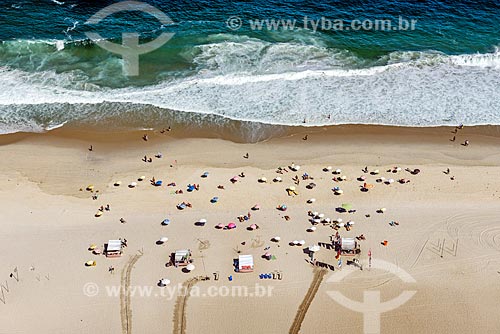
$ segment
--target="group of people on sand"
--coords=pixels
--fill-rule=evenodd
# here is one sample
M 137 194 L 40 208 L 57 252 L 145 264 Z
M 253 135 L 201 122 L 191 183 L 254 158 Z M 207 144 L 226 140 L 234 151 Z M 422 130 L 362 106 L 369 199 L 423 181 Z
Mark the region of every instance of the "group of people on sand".
M 456 135 L 458 134 L 459 130 L 461 130 L 465 127 L 463 126 L 465 125 L 461 124 L 457 126 L 456 126 L 453 132 L 452 130 L 452 132 L 454 135 L 450 141 L 455 142 L 456 140 Z M 462 146 L 469 146 L 470 143 L 469 140 L 466 139 L 462 144 Z
M 110 211 L 110 205 L 108 204 L 105 205 L 107 206 L 103 206 L 101 205 L 99 209 L 98 207 L 98 211 L 104 212 L 106 209 L 106 211 Z

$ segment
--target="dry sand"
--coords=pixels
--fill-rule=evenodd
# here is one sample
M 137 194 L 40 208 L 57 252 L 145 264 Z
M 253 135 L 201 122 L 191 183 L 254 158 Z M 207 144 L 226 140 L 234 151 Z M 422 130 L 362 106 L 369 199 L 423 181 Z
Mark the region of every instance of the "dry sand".
M 300 328 L 300 333 L 363 333 L 363 316 L 333 301 L 326 292 L 337 290 L 353 300 L 362 301 L 364 290 L 380 291 L 382 301 L 390 300 L 406 289 L 417 292 L 406 304 L 381 315 L 381 333 L 499 333 L 500 325 L 498 314 L 500 267 L 500 141 L 497 128 L 464 128 L 451 143 L 451 128 L 413 129 L 348 126 L 312 130 L 255 144 L 241 144 L 219 139 L 193 138 L 174 133 L 150 133 L 148 142 L 141 140 L 142 133 L 104 134 L 56 130 L 49 134 L 1 136 L 0 141 L 0 283 L 5 287 L 0 290 L 0 333 L 287 333 Z M 347 269 L 344 257 L 343 269 L 339 271 L 333 250 L 320 249 L 316 259 L 336 266 L 321 279 L 301 248 L 289 246 L 288 241 L 304 239 L 307 246 L 329 241 L 335 230 L 321 224 L 310 234 L 307 210 L 322 212 L 328 217 L 356 221 L 352 231 L 338 230 L 345 238 L 365 234 L 360 258 L 365 270 L 352 273 L 339 283 L 331 283 L 332 277 Z M 250 293 L 257 293 L 255 283 L 271 290 L 271 297 L 171 297 L 155 284 L 163 277 L 170 279 L 172 289 L 201 274 L 213 279 L 191 284 L 202 294 L 214 287 L 247 286 Z M 87 247 L 121 237 L 129 240 L 123 256 L 116 260 L 90 254 Z M 372 249 L 373 259 L 388 261 L 409 273 L 417 282 L 407 284 L 392 274 L 367 268 L 367 250 Z M 165 265 L 170 252 L 184 248 L 192 249 L 196 269 L 191 274 Z M 231 263 L 238 253 L 255 255 L 255 273 L 235 274 Z M 251 220 L 230 231 L 214 229 L 215 224 L 232 222 L 258 202 L 262 210 L 253 212 Z M 313 176 L 317 187 L 309 191 L 304 180 L 297 187 L 299 196 L 289 197 L 284 189 L 293 184 L 291 178 L 306 172 Z M 108 297 L 105 286 L 151 287 L 150 297 L 141 296 L 139 290 Z M 365 194 L 359 190 L 361 170 L 365 165 L 382 173 L 367 178 L 376 187 Z M 331 180 L 334 175 L 321 171 L 327 165 L 342 169 L 348 180 L 339 184 Z M 411 179 L 411 183 L 386 185 L 374 182 L 380 176 Z M 301 165 L 300 171 L 277 175 L 275 169 L 293 163 Z M 257 274 L 280 270 L 283 280 L 260 280 Z M 351 214 L 335 213 L 335 208 L 348 201 L 357 211 Z M 85 296 L 83 289 L 93 282 L 100 288 L 96 297 Z M 160 151 L 164 157 L 147 164 L 140 159 L 145 155 L 152 156 Z M 83 188 L 92 183 L 100 194 L 97 201 Z M 147 179 L 132 190 L 126 186 L 143 174 Z M 268 261 L 261 258 L 267 245 L 277 259 Z M 188 200 L 194 207 L 179 211 L 174 205 Z M 233 185 L 228 180 L 244 170 L 246 177 Z M 99 218 L 93 217 L 100 205 L 112 206 Z M 187 183 L 200 183 L 200 191 L 186 192 Z M 163 187 L 152 187 L 148 181 L 152 177 L 163 181 Z M 403 170 L 408 167 L 422 169 L 416 177 Z M 345 194 L 335 197 L 330 188 L 340 186 Z M 404 169 L 396 174 L 385 172 L 394 165 Z M 209 222 L 202 228 L 193 224 L 203 217 Z M 163 235 L 170 239 L 161 247 L 155 243 Z M 276 210 L 276 204 L 288 204 L 286 213 Z M 88 260 L 97 260 L 97 266 L 88 268 L 83 265 Z M 253 222 L 261 228 L 251 232 L 245 228 Z M 269 240 L 278 234 L 283 239 L 277 244 Z M 284 178 L 282 183 L 270 182 L 276 175 Z M 160 226 L 167 216 L 173 222 L 168 226 Z M 460 145 L 467 138 L 472 142 L 468 148 Z M 208 201 L 214 196 L 221 198 L 216 205 Z M 375 212 L 381 206 L 388 209 L 383 215 Z M 205 179 L 199 177 L 205 170 L 211 174 Z M 172 194 L 175 189 L 183 189 L 185 194 Z M 108 273 L 109 265 L 115 266 L 115 274 Z M 124 183 L 119 187 L 112 186 L 117 179 Z M 221 278 L 214 282 L 213 273 L 218 272 Z M 256 182 L 264 175 L 269 183 Z M 305 203 L 311 197 L 317 198 L 314 204 Z M 388 225 L 394 219 L 400 226 Z M 389 240 L 387 248 L 379 242 Z M 450 167 L 450 176 L 442 173 Z M 176 181 L 177 187 L 165 186 Z M 309 132 L 307 142 L 301 138 Z M 226 190 L 216 189 L 222 183 Z

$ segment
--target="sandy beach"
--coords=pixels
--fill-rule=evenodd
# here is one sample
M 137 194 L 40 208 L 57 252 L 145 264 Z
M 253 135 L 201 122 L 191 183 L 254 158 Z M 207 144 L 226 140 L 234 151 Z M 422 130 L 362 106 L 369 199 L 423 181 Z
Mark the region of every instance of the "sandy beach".
M 263 142 L 248 144 L 197 134 L 170 132 L 89 133 L 81 129 L 60 129 L 42 134 L 16 134 L 0 136 L 0 299 L 0 333 L 333 333 L 364 333 L 363 314 L 337 303 L 328 292 L 337 291 L 353 301 L 363 302 L 365 291 L 380 291 L 381 301 L 391 301 L 407 289 L 416 292 L 407 302 L 380 315 L 382 333 L 497 333 L 500 326 L 498 311 L 500 268 L 500 132 L 498 127 L 466 127 L 452 135 L 453 128 L 407 128 L 356 125 L 303 129 Z M 324 247 L 337 232 L 344 238 L 366 237 L 357 241 L 361 252 L 357 257 L 364 270 L 346 263 L 350 258 L 343 255 L 340 269 L 335 250 Z M 127 238 L 122 257 L 110 259 L 87 250 L 93 244 L 100 248 L 110 240 Z M 172 251 L 190 249 L 195 269 L 189 272 L 166 264 Z M 243 254 L 253 255 L 255 270 L 250 273 L 235 273 L 232 260 Z M 410 275 L 412 283 L 380 268 L 369 268 L 368 250 L 376 263 L 388 263 Z M 318 223 L 314 232 L 308 211 L 321 213 L 333 221 L 354 222 L 348 231 L 344 225 Z M 247 287 L 247 296 L 223 296 L 231 287 Z M 199 295 L 183 296 L 175 289 L 188 286 Z M 312 263 L 306 247 L 320 245 Z M 215 225 L 236 222 L 236 229 L 216 229 Z M 335 210 L 348 202 L 352 207 L 352 214 Z M 171 281 L 165 288 L 156 285 L 162 277 Z M 180 211 L 175 206 L 186 201 L 192 205 Z M 305 240 L 302 246 L 289 246 L 292 240 Z M 262 273 L 274 273 L 276 278 L 260 279 Z M 199 190 L 187 191 L 188 184 L 199 184 Z M 366 192 L 360 191 L 365 182 L 374 186 Z M 161 186 L 150 185 L 151 178 L 163 181 Z M 250 214 L 250 219 L 240 222 L 236 217 Z M 297 193 L 290 196 L 285 189 L 295 187 Z M 335 196 L 333 188 L 338 186 L 344 193 Z M 261 258 L 267 251 L 274 257 L 270 260 Z M 158 246 L 159 238 L 168 237 L 168 241 Z M 96 261 L 96 266 L 86 267 L 86 261 Z M 206 218 L 205 227 L 194 224 Z M 234 184 L 229 180 L 243 172 Z M 97 217 L 100 207 L 110 205 Z M 164 219 L 170 219 L 168 227 L 161 224 Z M 276 209 L 285 203 L 287 211 Z M 332 179 L 346 175 L 342 182 Z M 252 223 L 260 228 L 247 230 Z M 330 265 L 324 270 L 318 262 Z M 302 179 L 305 172 L 313 179 Z M 279 235 L 279 243 L 270 239 Z M 144 155 L 153 162 L 143 162 Z M 258 203 L 260 210 L 250 210 Z M 301 166 L 296 172 L 290 166 Z M 264 176 L 268 182 L 257 182 Z M 278 176 L 283 182 L 272 182 Z

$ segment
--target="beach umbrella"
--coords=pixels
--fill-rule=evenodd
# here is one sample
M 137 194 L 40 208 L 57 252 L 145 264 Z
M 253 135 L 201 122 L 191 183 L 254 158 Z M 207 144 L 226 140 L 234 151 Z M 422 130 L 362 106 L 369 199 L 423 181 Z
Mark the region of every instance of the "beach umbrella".
M 165 286 L 170 284 L 172 282 L 169 279 L 163 278 L 160 281 L 160 286 Z
M 198 222 L 202 224 L 208 223 L 207 222 L 207 220 L 205 219 L 200 219 Z
M 326 223 L 330 223 L 331 221 L 331 219 L 329 218 L 325 218 L 324 221 Z
M 187 265 L 186 268 L 188 271 L 193 271 L 195 269 L 195 265 L 191 263 Z
M 137 183 L 135 182 L 131 182 L 129 185 L 129 187 L 133 188 L 137 186 Z
M 360 180 L 365 181 L 366 179 L 366 175 L 365 177 L 364 175 L 360 177 Z
M 397 167 L 396 170 L 397 172 L 398 170 L 398 172 L 402 170 L 402 168 L 401 167 Z
M 339 189 L 335 191 L 335 194 L 339 195 L 343 194 L 343 190 Z
M 307 229 L 307 231 L 312 232 L 314 232 L 316 229 L 316 227 L 314 226 L 310 227 Z
M 87 191 L 93 191 L 94 187 L 93 185 L 88 185 L 86 188 Z
M 297 242 L 299 243 L 298 244 L 302 246 L 303 245 L 305 244 L 305 240 L 301 240 Z
M 336 222 L 340 223 L 344 220 L 342 218 L 338 218 L 337 220 L 336 218 Z
M 120 186 L 122 182 L 120 181 L 116 181 L 115 183 L 114 181 L 114 186 Z
M 277 242 L 278 242 L 282 239 L 278 236 L 275 236 L 270 240 Z
M 161 224 L 165 226 L 169 225 L 170 223 L 170 219 L 164 219 Z
M 231 222 L 226 226 L 230 229 L 236 228 L 236 224 L 234 222 Z
M 372 172 L 372 173 L 376 175 L 377 174 L 379 174 L 379 170 L 377 169 Z
M 313 212 L 313 216 L 315 217 L 318 216 L 318 212 Z
M 299 243 L 299 241 L 297 240 L 293 240 L 292 243 L 294 245 L 298 245 Z
M 314 252 L 316 252 L 320 250 L 320 247 L 317 245 L 312 245 L 314 246 L 310 246 L 308 247 L 309 251 Z
M 168 241 L 168 237 L 162 237 L 159 239 L 160 243 L 164 243 Z
M 346 180 L 348 178 L 344 175 L 343 175 L 339 178 L 342 180 Z
M 380 208 L 379 211 L 383 213 L 384 212 L 386 211 L 386 208 Z
M 273 181 L 276 182 L 282 182 L 282 178 L 280 177 L 276 177 L 276 179 L 275 177 Z
M 352 208 L 352 204 L 348 203 L 344 203 L 340 206 L 345 210 L 351 210 Z
M 216 228 L 220 229 L 224 228 L 224 225 L 221 223 L 220 223 L 216 225 Z
M 336 169 L 335 172 L 335 174 L 339 174 L 343 171 L 340 169 Z
M 390 183 L 394 183 L 395 182 L 394 179 L 390 179 L 386 182 Z
M 320 218 L 324 218 L 325 215 L 322 213 L 321 213 L 317 216 Z
M 146 177 L 143 175 L 144 176 L 140 176 L 138 179 L 138 181 L 144 181 Z
M 332 166 L 328 166 L 325 168 L 327 171 L 331 171 L 332 170 Z
M 251 226 L 250 224 L 250 229 L 254 230 L 257 229 L 257 225 L 256 224 L 252 224 Z
M 101 217 L 103 213 L 102 211 L 98 211 L 95 215 L 95 217 Z
M 316 219 L 313 219 L 313 223 L 315 224 L 319 224 L 321 221 L 322 220 L 318 218 L 314 218 Z
M 288 189 L 291 191 L 295 191 L 296 189 L 296 187 L 294 186 L 290 186 Z
M 272 255 L 270 254 L 272 253 L 266 252 L 264 255 L 265 257 L 269 259 Z
M 310 204 L 315 202 L 317 200 L 314 198 L 310 198 L 312 199 L 307 200 L 307 204 L 308 202 Z

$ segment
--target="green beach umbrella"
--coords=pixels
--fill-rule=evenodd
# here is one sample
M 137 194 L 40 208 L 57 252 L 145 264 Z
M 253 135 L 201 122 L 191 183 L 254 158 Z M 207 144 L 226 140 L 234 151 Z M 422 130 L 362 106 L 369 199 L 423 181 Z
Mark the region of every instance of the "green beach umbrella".
M 344 203 L 340 206 L 344 209 L 347 210 L 351 210 L 352 208 L 352 204 L 348 203 Z

